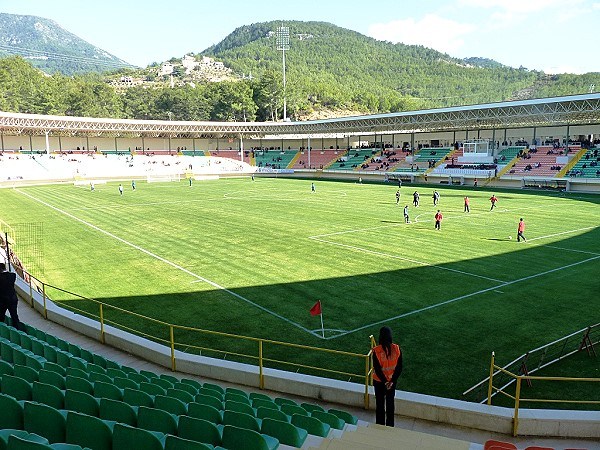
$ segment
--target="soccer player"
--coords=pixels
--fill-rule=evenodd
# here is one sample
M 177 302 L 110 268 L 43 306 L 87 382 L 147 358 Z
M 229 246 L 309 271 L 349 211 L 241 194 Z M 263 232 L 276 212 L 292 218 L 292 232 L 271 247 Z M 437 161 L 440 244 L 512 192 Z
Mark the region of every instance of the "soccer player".
M 437 230 L 441 230 L 441 223 L 443 219 L 443 216 L 439 209 L 437 212 L 434 217 L 435 219 L 435 229 Z
M 496 205 L 498 198 L 493 194 L 490 198 L 491 206 L 490 211 L 492 211 Z
M 123 188 L 122 184 L 119 184 L 119 192 L 122 197 L 123 194 Z
M 407 205 L 404 206 L 403 212 L 405 223 L 410 223 L 409 218 L 409 206 Z
M 93 182 L 90 182 L 90 189 L 91 191 L 95 191 L 95 187 Z
M 420 206 L 419 205 L 419 195 L 417 191 L 416 190 L 413 194 L 413 205 L 416 207 Z
M 470 213 L 470 200 L 468 196 L 465 196 L 464 199 L 464 212 Z
M 519 243 L 522 238 L 526 243 L 526 239 L 523 234 L 525 228 L 525 224 L 523 218 L 520 218 L 520 220 L 518 226 L 517 236 L 517 240 Z
M 316 192 L 316 188 L 314 184 L 314 183 L 315 182 L 311 183 L 311 192 L 314 193 Z
M 433 205 L 436 207 L 439 201 L 440 195 L 438 191 L 436 190 L 435 190 L 432 197 L 433 199 Z
M 133 192 L 134 190 L 135 192 L 136 188 L 135 180 L 132 180 L 131 184 Z
M 395 195 L 396 195 L 396 205 L 400 204 L 399 203 L 400 197 L 400 190 L 398 189 Z

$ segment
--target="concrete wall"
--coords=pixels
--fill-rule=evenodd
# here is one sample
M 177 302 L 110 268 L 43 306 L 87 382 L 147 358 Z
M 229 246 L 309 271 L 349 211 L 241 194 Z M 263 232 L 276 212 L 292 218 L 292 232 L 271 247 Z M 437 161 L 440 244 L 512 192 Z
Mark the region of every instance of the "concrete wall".
M 513 409 L 484 405 L 408 392 L 397 391 L 395 401 L 397 415 L 506 434 L 511 434 L 513 425 Z M 354 407 L 365 407 L 365 385 L 270 369 L 264 369 L 264 387 L 269 390 Z M 600 438 L 600 411 L 567 411 L 519 409 L 519 434 L 523 435 L 580 438 Z M 253 387 L 259 387 L 259 369 L 255 366 L 194 355 L 175 351 L 176 371 Z M 171 367 L 170 348 L 107 325 L 105 331 L 105 344 L 166 367 Z M 100 341 L 100 324 L 93 320 L 65 310 L 48 300 L 47 305 L 48 320 Z M 17 288 L 23 298 L 29 300 L 30 287 L 18 277 Z M 33 290 L 33 305 L 38 312 L 43 313 L 43 299 L 40 293 Z M 374 409 L 375 401 L 372 386 L 368 391 L 370 409 Z

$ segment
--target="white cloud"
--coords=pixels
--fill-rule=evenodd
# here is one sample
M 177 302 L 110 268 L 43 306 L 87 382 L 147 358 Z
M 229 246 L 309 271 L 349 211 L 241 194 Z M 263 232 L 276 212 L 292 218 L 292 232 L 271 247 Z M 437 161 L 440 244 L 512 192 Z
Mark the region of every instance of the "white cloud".
M 385 23 L 377 23 L 370 25 L 367 34 L 375 39 L 393 42 L 396 43 L 401 42 L 405 44 L 421 45 L 435 49 L 439 51 L 455 55 L 464 44 L 464 36 L 473 32 L 477 28 L 473 25 L 469 24 L 464 24 L 432 14 L 428 14 L 419 20 L 412 18 L 401 20 L 397 20 Z
M 595 3 L 592 5 L 592 9 L 596 10 L 600 10 L 600 3 Z
M 489 9 L 494 8 L 498 8 L 509 13 L 526 13 L 538 12 L 549 8 L 562 7 L 569 7 L 574 5 L 580 4 L 586 0 L 459 0 L 459 3 L 465 6 L 477 7 Z

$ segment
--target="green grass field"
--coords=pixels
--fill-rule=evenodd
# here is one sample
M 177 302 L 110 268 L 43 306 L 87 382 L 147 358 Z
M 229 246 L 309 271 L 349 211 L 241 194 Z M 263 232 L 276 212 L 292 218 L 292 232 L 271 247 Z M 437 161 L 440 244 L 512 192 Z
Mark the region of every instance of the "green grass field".
M 404 351 L 405 368 L 400 385 L 405 390 L 459 398 L 462 392 L 488 375 L 490 353 L 495 350 L 500 365 L 527 351 L 599 321 L 598 293 L 600 289 L 600 197 L 592 195 L 498 190 L 498 208 L 489 212 L 492 191 L 442 187 L 439 207 L 444 215 L 441 231 L 434 231 L 433 186 L 403 186 L 400 206 L 396 205 L 394 185 L 315 181 L 316 192 L 311 194 L 310 181 L 259 178 L 254 182 L 244 178 L 196 182 L 192 188 L 185 183 L 138 184 L 135 192 L 126 183 L 124 196 L 119 196 L 116 184 L 97 185 L 95 193 L 84 187 L 61 185 L 0 190 L 0 218 L 18 229 L 23 223 L 43 223 L 44 281 L 67 290 L 161 320 L 181 325 L 366 354 L 370 338 L 383 324 L 391 326 Z M 343 361 L 303 352 L 274 349 L 266 357 L 296 360 L 358 373 L 364 372 L 364 363 Z M 205 337 L 181 332 L 176 340 L 192 345 L 229 347 L 229 352 L 248 349 L 250 345 L 215 337 Z M 108 319 L 167 338 L 164 332 L 113 311 Z M 93 304 L 55 292 L 51 298 L 81 309 L 95 311 Z M 421 207 L 410 207 L 411 224 L 403 223 L 402 206 L 411 203 L 414 189 L 421 193 Z M 308 312 L 317 299 L 322 301 L 326 339 L 321 338 L 321 320 Z M 516 229 L 519 217 L 525 218 L 527 243 L 516 243 Z M 463 213 L 463 196 L 471 197 L 471 213 Z M 28 250 L 24 246 L 19 252 L 27 264 Z

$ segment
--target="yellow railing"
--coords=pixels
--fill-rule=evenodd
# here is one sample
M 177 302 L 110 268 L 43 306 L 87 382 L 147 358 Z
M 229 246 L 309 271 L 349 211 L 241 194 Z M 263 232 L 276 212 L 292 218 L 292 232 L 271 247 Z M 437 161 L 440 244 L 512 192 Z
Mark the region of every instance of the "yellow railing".
M 577 400 L 555 399 L 525 398 L 521 396 L 521 387 L 524 380 L 528 382 L 532 380 L 545 381 L 570 382 L 600 382 L 600 378 L 553 377 L 549 377 L 528 375 L 517 375 L 495 364 L 495 355 L 493 351 L 491 359 L 487 404 L 491 406 L 493 393 L 497 393 L 514 400 L 513 431 L 513 436 L 517 436 L 519 420 L 519 407 L 522 402 L 539 403 L 561 403 L 584 404 L 595 404 L 600 405 L 600 400 Z M 503 389 L 509 386 L 512 382 L 506 384 L 504 388 L 499 388 L 493 386 L 493 376 L 499 372 L 502 373 L 516 381 L 515 394 L 513 395 Z
M 372 369 L 371 350 L 366 354 L 361 354 L 284 342 L 208 330 L 172 324 L 89 298 L 80 295 L 43 282 L 23 270 L 19 275 L 29 284 L 29 304 L 34 308 L 34 291 L 39 292 L 42 297 L 43 316 L 47 319 L 48 313 L 49 289 L 61 292 L 76 299 L 88 301 L 98 305 L 98 314 L 71 306 L 65 307 L 68 302 L 59 302 L 61 307 L 94 319 L 98 321 L 99 341 L 105 344 L 105 328 L 107 324 L 131 333 L 160 343 L 170 348 L 171 370 L 177 371 L 176 348 L 185 346 L 184 352 L 189 349 L 213 352 L 217 354 L 230 355 L 255 361 L 259 370 L 259 378 L 258 383 L 261 390 L 265 387 L 264 370 L 267 364 L 293 367 L 297 370 L 303 369 L 353 379 L 359 379 L 364 381 L 364 408 L 369 409 L 369 387 L 372 383 Z M 364 373 L 355 373 L 291 361 L 264 357 L 265 346 L 302 350 L 302 352 L 315 352 L 319 355 L 327 356 L 346 357 L 352 360 L 364 361 Z M 256 353 L 246 353 L 235 351 L 231 348 L 224 350 L 176 341 L 176 331 L 184 331 L 194 333 L 198 336 L 214 336 L 231 339 L 242 342 L 255 344 Z M 124 324 L 106 319 L 107 309 L 141 320 L 147 327 L 153 324 L 168 330 L 168 339 L 133 328 Z M 319 357 L 318 361 L 326 361 L 332 358 Z

